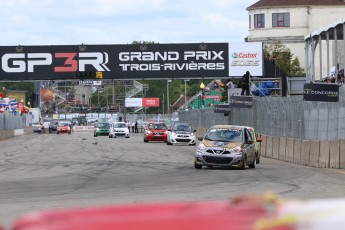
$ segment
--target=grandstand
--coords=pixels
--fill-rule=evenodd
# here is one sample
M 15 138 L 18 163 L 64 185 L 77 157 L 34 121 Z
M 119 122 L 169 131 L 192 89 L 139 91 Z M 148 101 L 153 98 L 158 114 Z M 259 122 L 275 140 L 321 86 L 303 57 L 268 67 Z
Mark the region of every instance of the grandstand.
M 218 104 L 222 104 L 221 100 L 222 96 L 222 93 L 224 89 L 223 87 L 223 83 L 219 80 L 215 80 L 206 85 L 206 86 L 203 93 L 202 92 L 201 90 L 195 95 L 188 100 L 187 103 L 188 109 L 198 109 L 202 108 L 202 94 L 203 94 L 204 104 L 204 108 L 208 108 Z

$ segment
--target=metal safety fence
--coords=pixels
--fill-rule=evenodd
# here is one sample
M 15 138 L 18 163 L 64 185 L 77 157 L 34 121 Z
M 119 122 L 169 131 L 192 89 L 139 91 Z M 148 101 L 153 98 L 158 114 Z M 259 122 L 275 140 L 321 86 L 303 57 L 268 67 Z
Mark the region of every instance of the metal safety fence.
M 182 111 L 178 111 L 178 117 L 180 122 L 185 122 L 191 124 L 191 125 L 194 129 L 201 128 L 207 128 L 207 129 L 214 125 L 219 124 L 229 124 L 229 116 L 226 116 L 222 113 L 215 113 L 213 108 L 205 108 L 207 109 L 194 110 Z
M 22 129 L 25 127 L 26 117 L 24 116 L 8 114 L 0 114 L 0 130 L 9 130 Z
M 253 97 L 253 104 L 251 108 L 232 108 L 229 117 L 215 113 L 213 109 L 183 111 L 179 111 L 179 117 L 180 121 L 191 123 L 195 128 L 208 128 L 213 125 L 218 124 L 229 124 L 249 126 L 254 127 L 258 133 L 272 136 L 287 137 L 306 140 L 332 140 L 345 139 L 345 85 L 340 85 L 339 92 L 339 102 L 333 102 L 304 101 L 302 96 L 278 97 Z

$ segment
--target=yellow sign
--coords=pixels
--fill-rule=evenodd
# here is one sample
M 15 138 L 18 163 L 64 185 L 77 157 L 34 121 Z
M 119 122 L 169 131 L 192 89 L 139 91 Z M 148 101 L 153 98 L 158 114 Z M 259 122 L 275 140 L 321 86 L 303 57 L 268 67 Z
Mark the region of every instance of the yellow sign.
M 102 79 L 103 77 L 102 72 L 96 72 L 96 78 L 98 79 Z

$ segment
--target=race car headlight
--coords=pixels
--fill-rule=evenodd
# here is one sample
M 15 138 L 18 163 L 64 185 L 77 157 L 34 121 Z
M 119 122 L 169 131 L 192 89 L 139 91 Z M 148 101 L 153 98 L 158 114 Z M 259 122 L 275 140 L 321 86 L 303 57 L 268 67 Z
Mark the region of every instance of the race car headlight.
M 236 146 L 236 147 L 232 149 L 232 151 L 237 152 L 242 152 L 242 150 L 243 150 L 241 146 Z
M 96 127 L 96 131 L 99 131 L 101 129 L 97 128 Z
M 198 147 L 198 150 L 203 150 L 205 147 L 206 146 L 202 143 L 200 143 Z
M 164 131 L 165 134 L 168 134 L 168 131 Z
M 147 130 L 146 133 L 149 134 L 152 132 L 149 130 Z
M 190 136 L 195 136 L 195 134 L 193 133 L 191 133 Z

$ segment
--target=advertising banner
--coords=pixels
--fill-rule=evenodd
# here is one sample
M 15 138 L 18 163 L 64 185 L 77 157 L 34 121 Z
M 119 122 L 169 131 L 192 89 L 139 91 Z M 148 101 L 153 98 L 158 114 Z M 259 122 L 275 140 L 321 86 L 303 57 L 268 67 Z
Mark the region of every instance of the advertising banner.
M 142 106 L 145 107 L 158 107 L 160 106 L 159 99 L 160 98 L 143 98 L 142 101 Z
M 125 107 L 142 107 L 142 98 L 125 98 Z
M 83 45 L 21 46 L 0 46 L 0 56 L 1 60 L 0 73 L 0 80 L 37 80 L 100 79 L 159 79 L 170 78 L 179 79 L 194 78 L 198 79 L 205 78 L 223 78 L 229 76 L 229 62 L 228 43 L 188 43 L 184 44 L 146 44 L 124 45 Z
M 338 84 L 330 83 L 305 83 L 304 86 L 303 95 L 303 99 L 306 101 L 316 101 L 333 102 L 337 102 L 339 99 L 339 86 Z
M 263 76 L 263 47 L 262 42 L 243 42 L 241 43 L 229 43 L 229 76 L 236 77 L 242 77 L 248 70 L 251 75 L 256 77 L 259 76 Z
M 125 107 L 158 107 L 160 106 L 159 99 L 160 98 L 126 98 L 125 101 Z
M 249 96 L 231 96 L 230 99 L 230 107 L 237 108 L 250 108 L 252 107 L 252 103 L 253 97 Z
M 228 104 L 218 104 L 220 105 L 215 105 L 214 108 L 214 112 L 217 113 L 230 113 L 231 109 L 230 105 Z

